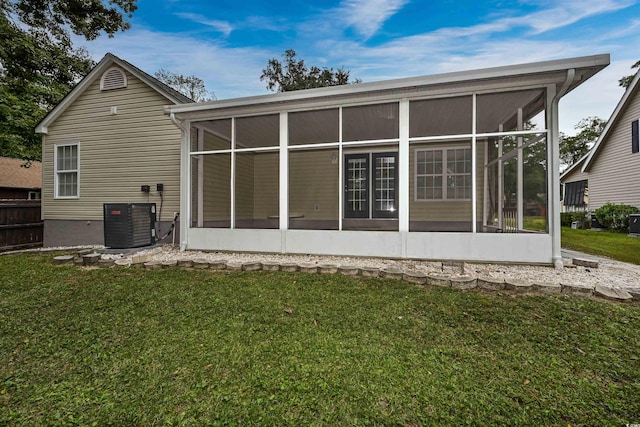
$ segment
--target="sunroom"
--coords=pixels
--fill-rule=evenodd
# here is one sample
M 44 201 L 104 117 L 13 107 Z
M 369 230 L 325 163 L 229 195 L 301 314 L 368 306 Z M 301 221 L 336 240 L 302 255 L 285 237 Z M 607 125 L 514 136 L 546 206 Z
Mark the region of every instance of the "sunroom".
M 366 256 L 425 259 L 541 263 L 561 265 L 559 233 L 558 99 L 610 63 L 608 54 L 589 57 L 285 93 L 170 107 L 166 110 L 183 131 L 181 174 L 181 248 L 187 249 Z

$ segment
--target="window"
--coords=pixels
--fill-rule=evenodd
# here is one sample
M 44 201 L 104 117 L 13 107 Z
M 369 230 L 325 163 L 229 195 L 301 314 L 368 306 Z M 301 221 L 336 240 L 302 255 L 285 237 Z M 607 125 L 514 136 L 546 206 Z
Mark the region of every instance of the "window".
M 60 145 L 55 146 L 55 198 L 75 198 L 79 197 L 79 144 Z
M 632 153 L 636 153 L 640 151 L 639 130 L 639 120 L 636 120 L 632 122 Z
M 416 188 L 415 195 L 416 200 L 469 200 L 471 196 L 471 148 L 457 148 L 429 149 L 416 149 Z

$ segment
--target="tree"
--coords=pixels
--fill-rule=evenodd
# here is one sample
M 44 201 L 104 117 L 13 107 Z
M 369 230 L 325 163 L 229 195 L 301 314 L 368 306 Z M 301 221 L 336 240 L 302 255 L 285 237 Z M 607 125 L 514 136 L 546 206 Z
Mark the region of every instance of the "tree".
M 596 141 L 604 129 L 607 122 L 593 115 L 582 120 L 573 128 L 579 132 L 574 136 L 568 136 L 562 133 L 560 135 L 560 157 L 561 163 L 565 166 L 570 166 L 586 154 Z
M 632 81 L 635 76 L 635 74 L 631 75 L 622 77 L 619 81 L 619 86 L 620 86 L 626 89 L 630 85 Z M 638 61 L 630 67 L 633 69 L 640 68 L 640 61 Z
M 207 90 L 203 80 L 193 75 L 189 76 L 185 76 L 161 69 L 154 74 L 156 78 L 186 96 L 197 102 L 216 100 L 215 92 Z
M 102 31 L 111 36 L 130 27 L 126 19 L 136 8 L 136 0 L 112 0 L 106 5 L 100 0 L 0 0 L 0 156 L 14 157 L 36 160 L 41 156 L 41 137 L 34 133 L 34 127 L 69 91 L 80 79 L 86 75 L 94 64 L 86 50 L 73 48 L 70 31 L 88 40 L 95 39 Z
M 280 92 L 340 85 L 349 84 L 350 72 L 342 67 L 334 71 L 334 68 L 322 68 L 315 66 L 307 67 L 302 59 L 297 60 L 295 51 L 289 48 L 283 55 L 285 61 L 281 62 L 275 58 L 270 59 L 260 78 L 261 81 L 267 81 L 267 89 L 273 91 Z M 360 83 L 361 79 L 355 79 L 352 83 Z

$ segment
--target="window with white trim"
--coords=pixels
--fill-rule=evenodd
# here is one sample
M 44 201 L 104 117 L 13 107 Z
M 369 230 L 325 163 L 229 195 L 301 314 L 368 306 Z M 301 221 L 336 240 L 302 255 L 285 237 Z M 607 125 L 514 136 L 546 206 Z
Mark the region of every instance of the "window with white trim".
M 79 143 L 64 145 L 55 145 L 55 198 L 75 198 L 79 197 Z
M 471 148 L 456 147 L 455 148 L 415 149 L 415 200 L 419 201 L 436 200 L 471 200 Z

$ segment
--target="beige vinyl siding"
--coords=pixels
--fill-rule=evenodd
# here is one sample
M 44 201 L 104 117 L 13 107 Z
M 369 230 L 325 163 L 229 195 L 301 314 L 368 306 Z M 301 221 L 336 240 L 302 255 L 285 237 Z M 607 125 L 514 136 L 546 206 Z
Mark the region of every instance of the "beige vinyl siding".
M 180 131 L 163 112 L 163 107 L 172 103 L 132 75 L 127 72 L 128 88 L 100 91 L 100 78 L 96 79 L 48 128 L 48 133 L 43 139 L 43 219 L 89 220 L 101 220 L 103 216 L 103 202 L 155 202 L 160 209 L 160 197 L 155 190 L 157 183 L 164 183 L 164 201 L 161 220 L 170 221 L 173 217 L 173 212 L 179 211 L 180 174 Z M 54 145 L 80 143 L 80 193 L 78 199 L 70 200 L 54 199 Z M 151 193 L 140 192 L 141 185 L 150 185 Z M 117 114 L 111 115 L 111 107 L 117 107 Z
M 472 218 L 471 200 L 442 200 L 444 201 L 433 200 L 423 201 L 419 200 L 415 200 L 415 189 L 416 171 L 415 167 L 416 149 L 424 149 L 447 148 L 462 147 L 469 148 L 472 146 L 468 140 L 448 143 L 415 143 L 410 145 L 410 202 L 409 206 L 410 216 L 410 221 L 448 221 L 471 222 Z M 476 167 L 477 203 L 476 210 L 477 220 L 480 221 L 482 217 L 484 174 L 484 152 L 485 142 L 478 142 L 476 149 Z
M 254 171 L 254 182 L 253 186 L 254 192 L 253 198 L 254 204 L 254 218 L 262 219 L 279 214 L 279 152 L 268 152 L 264 153 L 255 154 Z
M 588 171 L 589 189 L 589 209 L 594 210 L 609 202 L 627 204 L 640 207 L 640 153 L 631 153 L 631 122 L 640 119 L 640 86 L 637 86 L 626 106 L 620 113 L 617 120 L 609 131 Z
M 582 167 L 583 166 L 577 166 L 574 170 L 563 178 L 562 183 L 562 184 L 566 184 L 571 182 L 575 182 L 589 179 L 589 174 L 581 171 Z
M 338 220 L 338 214 L 339 194 L 338 196 L 339 163 L 333 161 L 334 156 L 338 156 L 338 149 L 324 149 L 309 151 L 290 151 L 289 156 L 289 210 L 290 214 L 304 215 L 304 219 L 321 220 Z M 315 210 L 317 204 L 319 209 Z
M 204 221 L 218 221 L 223 220 L 230 221 L 231 215 L 231 190 L 230 186 L 231 154 L 216 154 L 214 155 L 203 155 L 203 215 Z M 192 188 L 192 197 L 197 197 L 197 188 Z

